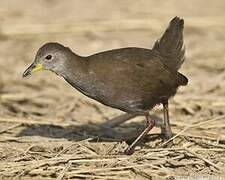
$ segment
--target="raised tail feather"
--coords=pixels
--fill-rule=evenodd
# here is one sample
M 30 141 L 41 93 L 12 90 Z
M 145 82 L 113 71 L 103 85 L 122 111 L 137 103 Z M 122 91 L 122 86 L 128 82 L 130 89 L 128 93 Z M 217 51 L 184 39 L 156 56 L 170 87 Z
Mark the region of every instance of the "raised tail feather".
M 168 27 L 160 39 L 156 41 L 154 45 L 153 50 L 160 54 L 161 58 L 162 56 L 162 61 L 169 69 L 177 71 L 181 66 L 183 64 L 185 57 L 184 59 L 185 49 L 183 43 L 183 36 L 184 20 L 179 18 L 180 17 L 174 17 L 171 21 Z

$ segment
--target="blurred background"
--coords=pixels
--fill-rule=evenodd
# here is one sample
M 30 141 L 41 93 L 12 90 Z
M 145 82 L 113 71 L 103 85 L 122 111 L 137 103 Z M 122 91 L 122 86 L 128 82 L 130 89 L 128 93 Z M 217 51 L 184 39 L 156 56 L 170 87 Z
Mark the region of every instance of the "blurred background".
M 44 160 L 59 154 L 68 155 L 76 153 L 76 155 L 100 155 L 117 154 L 127 146 L 122 140 L 115 139 L 111 140 L 107 139 L 100 143 L 87 141 L 87 139 L 93 139 L 101 135 L 98 125 L 113 117 L 122 114 L 122 112 L 102 105 L 86 97 L 73 89 L 61 78 L 50 72 L 40 72 L 24 80 L 21 75 L 28 65 L 32 62 L 38 48 L 48 41 L 59 42 L 69 47 L 78 54 L 84 56 L 109 49 L 133 46 L 151 48 L 156 40 L 162 35 L 171 19 L 175 16 L 183 17 L 185 23 L 184 38 L 186 50 L 186 60 L 180 71 L 189 78 L 189 85 L 179 89 L 178 94 L 171 100 L 170 111 L 173 131 L 177 134 L 188 126 L 195 124 L 193 128 L 188 128 L 181 134 L 192 139 L 180 140 L 177 147 L 190 144 L 194 147 L 208 148 L 212 146 L 204 141 L 217 142 L 217 147 L 224 148 L 225 137 L 224 133 L 225 109 L 225 23 L 225 0 L 191 0 L 187 1 L 175 0 L 167 1 L 125 0 L 121 1 L 105 0 L 70 0 L 66 1 L 56 0 L 0 0 L 0 7 L 0 143 L 0 163 L 9 162 L 7 168 L 2 166 L 0 177 L 22 176 L 49 177 L 57 177 L 64 168 L 52 166 L 52 171 L 42 170 L 38 167 L 34 171 L 30 170 L 26 173 L 19 174 L 30 168 L 34 160 Z M 160 176 L 165 176 L 180 173 L 199 172 L 211 174 L 218 173 L 218 169 L 212 169 L 204 163 L 197 166 L 191 165 L 187 166 L 171 167 L 165 171 L 154 173 Z M 140 116 L 121 127 L 120 131 L 136 130 L 145 126 Z M 224 169 L 225 157 L 215 153 L 213 157 L 202 151 L 201 156 L 212 159 L 213 163 Z M 118 175 L 121 169 L 112 175 L 111 178 L 144 178 L 130 170 Z M 149 147 L 159 147 L 161 140 L 147 141 L 148 148 L 137 150 L 136 156 L 147 153 Z M 64 175 L 68 177 L 90 178 L 85 172 L 79 174 L 78 172 Z M 97 164 L 88 164 L 80 166 L 76 169 L 91 168 L 99 168 Z M 198 137 L 208 145 L 203 146 L 197 145 L 192 141 L 199 141 Z M 152 113 L 162 116 L 160 106 L 154 109 Z M 130 166 L 138 162 L 131 160 L 120 166 Z M 75 143 L 76 148 L 60 152 Z M 148 167 L 144 172 L 151 175 L 152 169 Z M 110 162 L 105 166 L 112 167 L 118 166 Z M 156 134 L 160 132 L 156 127 L 151 133 Z M 19 165 L 15 162 L 23 162 L 27 161 L 26 165 Z M 170 155 L 166 154 L 164 158 L 171 159 Z M 100 173 L 95 176 L 103 177 Z M 16 165 L 21 168 L 15 170 Z M 96 179 L 93 173 L 91 178 Z M 113 149 L 107 154 L 109 148 Z M 34 147 L 43 149 L 31 149 Z M 152 163 L 151 159 L 146 162 Z

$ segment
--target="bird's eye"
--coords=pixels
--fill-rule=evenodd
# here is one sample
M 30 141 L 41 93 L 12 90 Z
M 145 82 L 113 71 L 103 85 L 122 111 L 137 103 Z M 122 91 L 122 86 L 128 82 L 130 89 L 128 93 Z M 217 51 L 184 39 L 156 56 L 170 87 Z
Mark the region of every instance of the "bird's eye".
M 52 59 L 52 55 L 47 55 L 45 59 L 50 60 Z

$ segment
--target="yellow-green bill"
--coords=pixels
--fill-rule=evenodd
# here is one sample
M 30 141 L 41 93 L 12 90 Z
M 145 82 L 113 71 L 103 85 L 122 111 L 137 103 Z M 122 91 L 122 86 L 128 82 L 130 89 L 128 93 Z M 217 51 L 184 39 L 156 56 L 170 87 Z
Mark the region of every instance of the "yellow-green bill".
M 39 64 L 36 64 L 34 68 L 32 70 L 33 73 L 36 72 L 43 70 L 43 65 L 41 63 L 37 63 Z

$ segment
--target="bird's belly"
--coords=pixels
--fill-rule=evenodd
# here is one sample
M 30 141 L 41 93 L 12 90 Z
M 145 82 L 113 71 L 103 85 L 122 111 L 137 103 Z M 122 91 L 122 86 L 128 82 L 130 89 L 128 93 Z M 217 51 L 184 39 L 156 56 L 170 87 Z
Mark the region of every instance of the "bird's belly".
M 105 87 L 97 88 L 96 83 L 94 87 L 90 85 L 87 87 L 75 86 L 77 85 L 72 84 L 72 86 L 76 88 L 79 91 L 90 98 L 91 98 L 105 105 L 115 108 L 119 109 L 128 113 L 140 113 L 146 110 L 143 109 L 143 103 L 142 99 L 131 95 L 128 96 L 120 91 L 121 92 L 117 91 L 115 92 L 114 90 L 107 87 Z
M 147 111 L 151 109 L 157 104 L 155 98 L 152 98 L 152 96 L 143 96 L 143 94 L 133 91 L 129 90 L 129 88 L 121 88 L 121 90 L 116 89 L 112 89 L 107 86 L 108 87 L 103 87 L 99 88 L 93 87 L 89 89 L 81 90 L 83 89 L 77 89 L 79 90 L 84 94 L 89 97 L 96 100 L 101 103 L 108 106 L 119 109 L 128 113 L 135 113 L 142 114 Z
M 122 83 L 120 86 L 110 86 L 110 84 L 104 84 L 97 82 L 92 81 L 94 82 L 83 81 L 83 83 L 76 83 L 72 82 L 67 79 L 66 79 L 69 83 L 79 91 L 85 95 L 103 104 L 111 107 L 116 108 L 129 113 L 142 113 L 147 111 L 151 109 L 157 104 L 162 103 L 163 99 L 167 99 L 172 95 L 170 92 L 166 91 L 166 92 L 162 94 L 158 93 L 161 92 L 160 89 L 155 89 L 154 87 L 147 90 L 139 88 L 134 88 L 125 86 L 124 87 Z

